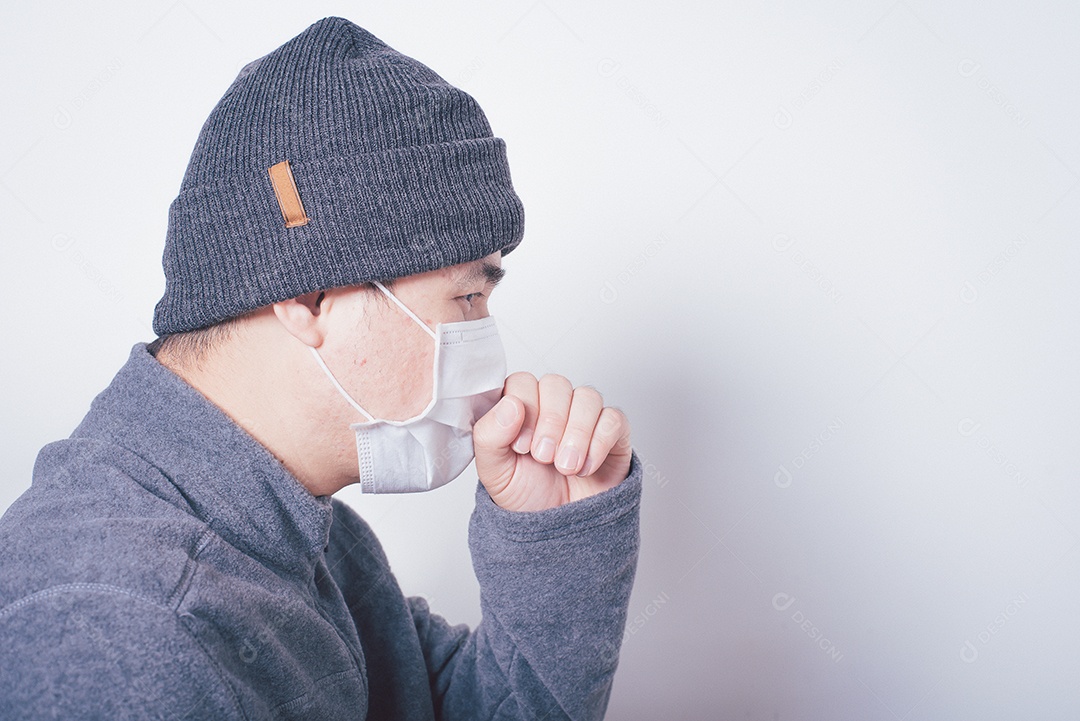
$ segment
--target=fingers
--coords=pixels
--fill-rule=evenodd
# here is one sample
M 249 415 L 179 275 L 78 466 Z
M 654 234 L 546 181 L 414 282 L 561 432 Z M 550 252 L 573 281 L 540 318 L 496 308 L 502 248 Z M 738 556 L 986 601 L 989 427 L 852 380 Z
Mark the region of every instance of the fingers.
M 569 380 L 563 376 L 552 374 L 546 374 L 538 381 L 539 399 L 539 408 L 531 446 L 531 451 L 534 458 L 541 463 L 552 463 L 565 428 L 568 415 L 570 410 L 573 388 Z
M 615 448 L 625 455 L 629 455 L 630 449 L 629 443 L 630 429 L 629 423 L 624 413 L 613 407 L 604 407 L 596 424 L 589 447 L 587 459 L 581 471 L 577 475 L 586 476 L 595 472 Z
M 514 455 L 509 449 L 511 443 L 519 433 L 523 415 L 520 399 L 505 394 L 494 407 L 474 424 L 472 431 L 474 448 L 501 452 L 501 455 Z
M 519 454 L 530 454 L 540 463 L 553 464 L 562 475 L 589 475 L 598 468 L 622 436 L 628 435 L 629 428 L 624 415 L 617 409 L 604 407 L 602 394 L 590 386 L 574 387 L 568 379 L 560 375 L 546 374 L 538 380 L 530 373 L 518 372 L 507 378 L 504 392 L 521 399 L 526 414 L 512 447 Z
M 583 470 L 591 448 L 591 442 L 599 419 L 604 408 L 602 395 L 591 387 L 583 386 L 574 389 L 569 414 L 565 424 L 565 428 L 555 456 L 556 468 L 565 475 L 576 475 Z
M 520 432 L 512 447 L 519 454 L 525 454 L 530 452 L 537 419 L 539 403 L 539 387 L 537 379 L 531 373 L 520 371 L 509 375 L 504 384 L 504 394 L 512 394 L 522 401 L 525 411 L 525 417 L 521 427 Z
M 510 447 L 511 442 L 517 437 L 525 414 L 520 399 L 511 395 L 504 395 L 494 407 L 473 425 L 472 436 L 477 474 L 491 492 L 498 492 L 512 476 L 518 456 Z

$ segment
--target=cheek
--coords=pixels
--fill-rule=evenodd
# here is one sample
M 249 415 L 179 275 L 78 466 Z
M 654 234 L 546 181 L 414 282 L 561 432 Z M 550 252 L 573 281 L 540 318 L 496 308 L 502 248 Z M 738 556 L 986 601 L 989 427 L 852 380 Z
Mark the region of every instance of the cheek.
M 402 354 L 397 357 L 399 363 L 398 376 L 401 380 L 403 396 L 417 398 L 421 397 L 425 399 L 429 398 L 432 384 L 432 366 L 434 358 L 434 347 L 430 337 L 424 334 L 422 338 L 412 338 Z M 411 393 L 406 391 L 407 386 Z
M 408 410 L 415 408 L 416 412 L 430 399 L 432 384 L 432 366 L 434 359 L 434 345 L 432 339 L 414 326 L 387 328 L 384 334 L 374 334 L 369 338 L 381 338 L 376 348 L 371 343 L 361 344 L 353 361 L 353 377 L 362 379 L 361 393 L 381 407 L 386 403 L 386 412 L 394 417 L 408 415 Z

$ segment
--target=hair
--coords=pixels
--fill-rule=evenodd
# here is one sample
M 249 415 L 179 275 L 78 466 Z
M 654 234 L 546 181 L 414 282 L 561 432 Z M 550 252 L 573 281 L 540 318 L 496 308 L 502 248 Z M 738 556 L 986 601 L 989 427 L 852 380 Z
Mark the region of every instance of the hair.
M 202 328 L 160 336 L 147 345 L 147 351 L 157 358 L 162 352 L 167 357 L 185 365 L 200 365 L 206 357 L 235 336 L 237 326 L 252 313 L 248 312 Z M 388 303 L 390 301 L 371 281 L 360 285 Z M 394 279 L 379 280 L 389 290 L 393 289 Z
M 175 359 L 185 365 L 199 365 L 212 352 L 225 342 L 233 338 L 238 324 L 250 314 L 246 313 L 205 327 L 161 336 L 157 338 L 147 346 L 147 351 L 156 357 L 163 353 L 170 359 Z

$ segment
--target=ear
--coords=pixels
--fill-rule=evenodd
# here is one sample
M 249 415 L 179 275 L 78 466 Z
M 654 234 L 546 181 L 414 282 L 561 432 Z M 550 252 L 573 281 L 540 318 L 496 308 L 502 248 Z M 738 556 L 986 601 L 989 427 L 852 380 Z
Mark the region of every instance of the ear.
M 317 348 L 323 343 L 328 329 L 323 312 L 323 302 L 326 297 L 326 291 L 314 291 L 289 300 L 272 303 L 274 313 L 278 320 L 287 331 L 306 345 Z

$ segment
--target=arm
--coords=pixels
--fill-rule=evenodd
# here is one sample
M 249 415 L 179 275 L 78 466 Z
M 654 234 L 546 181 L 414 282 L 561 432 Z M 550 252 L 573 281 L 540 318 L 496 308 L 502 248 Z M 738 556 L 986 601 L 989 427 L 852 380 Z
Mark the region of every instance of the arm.
M 474 568 L 481 587 L 482 621 L 471 635 L 465 626 L 452 626 L 429 611 L 423 599 L 409 599 L 430 676 L 437 717 L 451 721 L 459 719 L 490 719 L 581 720 L 602 718 L 608 702 L 622 638 L 639 548 L 639 506 L 642 477 L 641 463 L 635 451 L 626 480 L 612 488 L 577 501 L 541 511 L 513 512 L 496 505 L 482 485 L 477 485 L 476 508 L 470 521 L 470 544 Z

